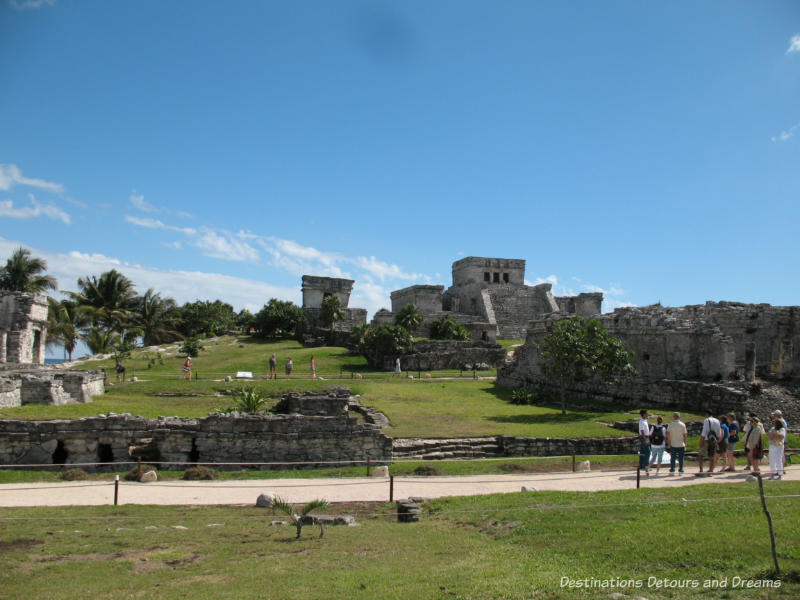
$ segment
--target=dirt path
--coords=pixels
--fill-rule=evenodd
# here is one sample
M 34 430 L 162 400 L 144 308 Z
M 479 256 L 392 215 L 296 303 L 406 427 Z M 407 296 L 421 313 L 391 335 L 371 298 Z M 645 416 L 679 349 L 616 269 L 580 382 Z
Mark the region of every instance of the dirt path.
M 254 504 L 259 494 L 272 491 L 290 502 L 302 503 L 318 498 L 324 498 L 331 502 L 389 501 L 390 483 L 388 478 L 327 478 L 323 479 L 282 479 L 216 482 L 212 481 L 193 482 L 169 481 L 146 483 L 119 482 L 119 504 L 194 505 L 237 504 Z M 598 471 L 582 473 L 556 473 L 443 477 L 394 477 L 393 498 L 459 496 L 512 492 L 519 492 L 524 485 L 539 490 L 584 491 L 631 489 L 636 488 L 636 473 L 627 471 Z M 0 484 L 0 507 L 86 505 L 114 504 L 114 482 L 67 482 L 61 483 Z M 692 474 L 670 477 L 664 471 L 660 476 L 641 479 L 641 488 L 676 487 L 703 484 L 745 482 L 746 472 L 714 474 L 710 477 L 697 477 Z M 785 479 L 796 480 L 800 474 L 800 466 L 789 466 Z

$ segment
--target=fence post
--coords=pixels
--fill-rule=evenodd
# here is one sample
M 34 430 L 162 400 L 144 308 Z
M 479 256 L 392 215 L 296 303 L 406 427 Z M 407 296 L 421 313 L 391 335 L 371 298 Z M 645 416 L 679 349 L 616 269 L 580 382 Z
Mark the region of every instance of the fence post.
M 640 487 L 640 466 L 637 466 L 636 477 L 636 489 L 639 489 Z
M 576 472 L 576 456 L 574 452 L 572 455 L 572 472 Z
M 366 474 L 368 478 L 370 475 L 371 460 L 369 456 L 367 457 L 366 468 Z
M 389 479 L 389 502 L 392 502 L 393 500 L 394 477 L 394 476 L 390 474 Z
M 118 506 L 118 502 L 119 480 L 119 475 L 115 475 L 114 488 L 114 506 Z

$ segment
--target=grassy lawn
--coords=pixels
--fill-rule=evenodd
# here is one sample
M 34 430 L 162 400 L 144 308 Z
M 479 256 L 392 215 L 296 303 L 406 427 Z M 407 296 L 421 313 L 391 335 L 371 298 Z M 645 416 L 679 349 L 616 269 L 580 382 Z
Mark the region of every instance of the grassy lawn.
M 305 528 L 299 541 L 292 527 L 268 525 L 278 517 L 268 510 L 242 507 L 167 507 L 145 506 L 0 509 L 0 586 L 3 598 L 224 598 L 317 599 L 344 598 L 395 599 L 423 598 L 512 599 L 606 598 L 615 591 L 651 599 L 790 598 L 800 597 L 800 511 L 796 498 L 778 496 L 800 494 L 800 482 L 765 482 L 769 506 L 775 523 L 779 560 L 785 576 L 779 589 L 732 589 L 734 581 L 756 582 L 771 578 L 772 562 L 766 524 L 755 485 L 733 484 L 591 493 L 536 492 L 438 500 L 428 503 L 418 524 L 398 524 L 391 515 L 395 505 L 381 504 L 336 506 L 325 512 L 355 514 L 360 527 L 328 527 L 323 539 L 316 528 Z M 641 589 L 612 588 L 583 590 L 561 586 L 563 578 L 641 581 Z M 700 588 L 669 590 L 648 587 L 648 578 L 697 581 Z M 704 590 L 705 581 L 725 581 L 728 589 Z M 658 531 L 658 549 L 647 546 L 650 531 Z

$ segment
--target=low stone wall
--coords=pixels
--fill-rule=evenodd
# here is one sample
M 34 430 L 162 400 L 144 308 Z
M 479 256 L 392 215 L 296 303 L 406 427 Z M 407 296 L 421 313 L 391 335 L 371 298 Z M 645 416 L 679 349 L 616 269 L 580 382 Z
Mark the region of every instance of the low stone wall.
M 216 414 L 203 418 L 161 418 L 156 420 L 126 415 L 111 415 L 68 421 L 28 421 L 0 420 L 0 464 L 35 464 L 114 463 L 134 460 L 172 462 L 182 464 L 200 462 L 236 463 L 275 462 L 287 463 L 308 462 L 347 464 L 351 461 L 364 461 L 368 458 L 374 463 L 390 462 L 392 457 L 392 441 L 373 424 L 361 424 L 347 415 L 347 400 L 337 396 L 331 400 L 344 409 L 334 416 L 312 416 L 300 414 Z
M 483 363 L 491 367 L 496 367 L 504 363 L 507 351 L 498 344 L 489 342 L 437 341 L 415 341 L 413 353 L 401 356 L 401 364 L 404 371 L 423 371 L 449 369 L 463 369 L 467 365 Z M 383 357 L 379 365 L 383 370 L 393 370 L 395 357 Z
M 78 402 L 82 403 L 91 402 L 94 395 L 103 394 L 105 389 L 105 373 L 101 370 L 76 371 L 70 370 L 61 370 L 50 367 L 31 365 L 5 365 L 0 370 L 0 407 L 15 407 L 27 404 L 63 405 Z
M 565 456 L 573 454 L 586 456 L 595 455 L 621 455 L 636 454 L 638 450 L 638 438 L 634 436 L 630 437 L 610 438 L 534 438 L 498 436 L 498 441 L 505 456 Z

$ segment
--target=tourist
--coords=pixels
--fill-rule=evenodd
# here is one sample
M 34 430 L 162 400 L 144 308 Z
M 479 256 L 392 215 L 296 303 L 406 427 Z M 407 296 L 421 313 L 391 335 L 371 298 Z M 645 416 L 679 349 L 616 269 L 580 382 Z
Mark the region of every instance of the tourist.
M 125 382 L 125 368 L 122 363 L 120 359 L 117 359 L 115 369 L 116 375 L 116 379 L 119 383 L 120 379 Z
M 735 445 L 739 439 L 739 432 L 740 428 L 735 413 L 731 412 L 728 416 L 728 425 L 729 429 L 728 444 L 728 467 L 724 470 L 731 472 L 735 472 L 735 459 L 734 455 Z
M 311 355 L 310 362 L 311 379 L 316 379 L 316 370 L 315 359 L 314 355 Z
M 285 368 L 286 378 L 290 379 L 293 368 L 293 362 L 291 358 L 292 357 L 288 357 L 285 364 Z
M 401 361 L 400 357 L 397 357 L 395 361 L 395 367 L 393 377 L 395 376 L 400 377 L 401 375 Z
M 276 355 L 274 352 L 269 359 L 269 380 L 276 380 L 276 374 L 277 360 Z
M 185 380 L 191 380 L 191 357 L 187 356 L 183 365 L 182 370 L 182 378 Z
M 745 456 L 748 464 L 744 467 L 747 471 L 751 470 L 751 466 L 750 453 L 746 443 L 749 433 L 751 430 L 753 425 L 752 420 L 755 416 L 752 412 L 747 412 L 747 421 L 744 426 L 742 430 L 742 436 L 745 441 Z
M 650 467 L 655 466 L 656 470 L 655 474 L 658 475 L 666 445 L 666 436 L 665 434 L 666 428 L 663 424 L 663 420 L 661 416 L 657 416 L 657 424 L 651 426 L 650 431 L 650 440 L 651 450 Z
M 745 446 L 748 453 L 749 460 L 753 473 L 760 473 L 760 462 L 763 455 L 763 445 L 762 438 L 764 430 L 759 419 L 751 414 L 750 421 L 750 427 L 745 440 Z
M 701 433 L 700 448 L 698 455 L 699 470 L 697 474 L 698 475 L 703 473 L 703 459 L 708 458 L 710 467 L 707 472 L 712 474 L 716 460 L 716 450 L 718 441 L 721 439 L 721 430 L 719 420 L 713 417 L 710 410 L 705 410 L 706 418 L 704 419 L 703 426 Z
M 785 419 L 782 414 L 781 410 L 775 410 L 772 415 L 773 420 L 780 420 L 782 424 L 784 429 L 788 432 L 788 425 Z M 784 469 L 786 464 L 785 443 L 783 446 L 783 455 L 782 462 Z
M 769 461 L 771 474 L 769 479 L 774 480 L 781 480 L 784 470 L 784 466 L 783 462 L 786 432 L 786 429 L 781 418 L 776 418 L 771 429 L 767 434 L 769 441 Z
M 717 445 L 717 454 L 716 459 L 721 466 L 720 471 L 721 472 L 726 470 L 727 462 L 729 439 L 730 430 L 728 423 L 728 419 L 726 415 L 722 415 L 719 419 L 720 423 L 721 435 Z M 713 473 L 713 466 L 711 470 Z
M 684 464 L 687 434 L 687 429 L 684 423 L 680 419 L 680 413 L 676 412 L 673 415 L 673 420 L 667 428 L 667 432 L 666 437 L 670 447 L 670 470 L 669 475 L 674 475 L 675 472 L 676 460 L 679 464 L 679 473 L 684 474 Z
M 640 411 L 640 418 L 638 422 L 638 431 L 640 444 L 639 465 L 639 471 L 644 470 L 649 477 L 650 469 L 650 456 L 651 454 L 649 436 L 650 436 L 650 427 L 647 420 L 648 416 L 648 412 L 645 408 Z

